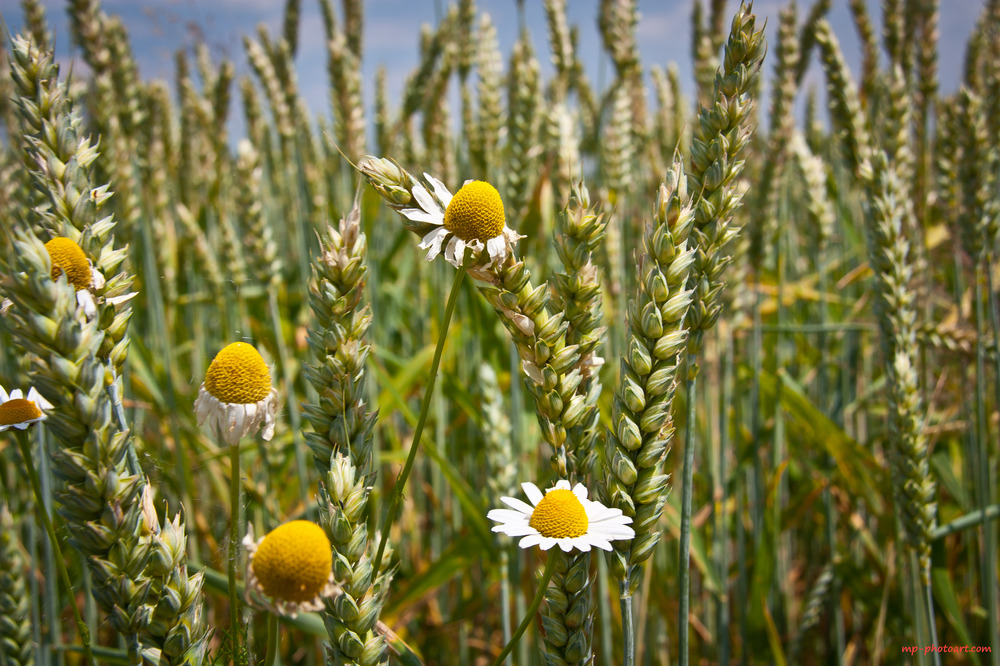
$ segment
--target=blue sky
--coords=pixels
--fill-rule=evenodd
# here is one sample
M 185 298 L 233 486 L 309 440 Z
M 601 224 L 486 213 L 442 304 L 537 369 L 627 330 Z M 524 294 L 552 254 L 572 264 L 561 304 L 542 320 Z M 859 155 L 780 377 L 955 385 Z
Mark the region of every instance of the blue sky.
M 239 74 L 248 72 L 241 40 L 243 34 L 256 35 L 256 26 L 263 23 L 273 35 L 281 32 L 284 0 L 106 0 L 103 5 L 107 13 L 120 15 L 128 29 L 143 77 L 173 80 L 175 51 L 204 39 L 217 59 L 225 55 L 236 62 Z M 381 64 L 387 67 L 391 99 L 397 104 L 406 75 L 417 65 L 420 24 L 435 24 L 446 0 L 370 0 L 366 1 L 364 69 L 366 86 L 364 92 L 370 106 L 375 68 Z M 638 40 L 644 66 L 677 62 L 687 93 L 693 89 L 689 34 L 692 0 L 639 0 Z M 297 62 L 299 85 L 314 113 L 328 113 L 325 39 L 316 0 L 303 0 L 303 18 Z M 983 6 L 983 0 L 944 0 L 940 24 L 942 50 L 939 67 L 942 91 L 951 93 L 960 82 L 964 45 Z M 597 23 L 598 0 L 569 0 L 569 23 L 579 25 L 581 51 L 592 82 L 606 85 L 613 69 L 601 47 Z M 507 57 L 518 30 L 515 0 L 478 0 L 478 9 L 489 13 L 497 26 L 502 51 Z M 830 18 L 853 71 L 859 71 L 858 41 L 847 8 L 847 0 L 834 0 Z M 526 20 L 543 66 L 543 75 L 549 74 L 546 24 L 541 0 L 526 0 Z M 65 63 L 72 59 L 74 52 L 69 35 L 64 1 L 44 0 L 56 38 L 58 58 Z M 768 43 L 774 44 L 779 10 L 788 0 L 757 0 L 754 13 L 767 20 Z M 13 31 L 20 28 L 22 17 L 19 0 L 0 0 L 0 12 Z M 822 89 L 822 77 L 815 65 L 805 83 Z M 800 0 L 800 15 L 804 15 L 815 0 Z M 879 21 L 878 2 L 869 0 L 874 20 Z M 730 0 L 730 11 L 735 11 L 737 0 Z M 769 74 L 774 65 L 767 61 L 765 68 Z

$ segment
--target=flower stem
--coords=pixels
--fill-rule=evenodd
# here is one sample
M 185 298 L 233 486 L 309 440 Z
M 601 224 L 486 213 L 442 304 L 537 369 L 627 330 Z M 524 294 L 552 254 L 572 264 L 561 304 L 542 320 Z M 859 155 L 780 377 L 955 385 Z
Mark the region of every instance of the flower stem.
M 264 661 L 264 666 L 273 666 L 275 662 L 276 657 L 280 640 L 280 635 L 278 629 L 278 615 L 270 611 L 268 614 L 267 629 L 267 649 Z
M 627 581 L 620 581 L 620 605 L 622 620 L 623 644 L 623 657 L 622 666 L 634 666 L 635 662 L 635 628 L 633 618 L 633 608 L 631 591 L 629 593 L 630 583 Z
M 372 582 L 376 581 L 390 530 L 398 511 L 406 482 L 414 464 L 422 433 L 427 419 L 445 342 L 461 285 L 468 269 L 463 265 L 457 272 L 449 295 L 439 331 L 439 336 L 434 354 L 427 387 L 425 391 L 409 452 L 404 466 L 394 485 L 389 507 L 382 526 L 379 544 L 373 563 Z
M 35 468 L 30 448 L 29 439 L 26 431 L 17 430 L 15 434 L 23 461 L 27 469 L 38 507 L 38 512 L 42 519 L 43 525 L 55 555 L 55 563 L 59 577 L 69 596 L 81 642 L 88 663 L 95 664 L 91 648 L 89 630 L 81 615 L 73 594 L 73 589 L 57 537 L 53 525 L 46 509 L 37 472 Z
M 687 357 L 687 417 L 685 429 L 685 438 L 684 459 L 682 475 L 682 502 L 679 551 L 679 615 L 678 619 L 679 655 L 678 662 L 680 666 L 688 666 L 688 637 L 690 584 L 689 580 L 691 524 L 694 454 L 694 431 L 696 414 L 695 405 L 696 361 L 698 355 L 689 351 Z
M 540 606 L 555 568 L 556 561 L 560 554 L 554 552 L 550 553 L 535 596 L 524 618 L 511 639 L 493 663 L 493 666 L 500 666 L 512 651 L 528 627 L 532 622 Z
M 232 658 L 234 664 L 239 665 L 243 663 L 240 644 L 239 604 L 236 575 L 238 552 L 238 540 L 241 504 L 239 499 L 241 487 L 240 478 L 239 442 L 230 446 L 231 480 L 230 490 L 231 498 L 231 511 L 228 558 L 228 589 L 230 610 Z

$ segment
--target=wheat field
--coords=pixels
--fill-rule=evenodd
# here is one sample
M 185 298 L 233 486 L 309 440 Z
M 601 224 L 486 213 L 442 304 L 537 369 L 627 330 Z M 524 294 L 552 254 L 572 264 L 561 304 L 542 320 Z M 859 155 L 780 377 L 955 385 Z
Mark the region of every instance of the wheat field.
M 637 0 L 601 0 L 595 16 L 610 73 L 601 86 L 592 81 L 564 0 L 544 0 L 545 28 L 501 52 L 495 21 L 472 0 L 460 0 L 413 36 L 420 46 L 401 91 L 391 94 L 385 69 L 364 77 L 366 9 L 362 0 L 319 0 L 327 55 L 328 109 L 309 108 L 296 71 L 302 0 L 285 0 L 283 27 L 245 35 L 239 62 L 178 45 L 171 81 L 143 77 L 125 23 L 94 0 L 67 0 L 71 49 L 87 66 L 69 71 L 55 60 L 50 18 L 40 0 L 21 0 L 0 60 L 0 665 L 155 664 L 377 665 L 1000 664 L 997 472 L 1000 459 L 1000 1 L 985 0 L 964 44 L 939 42 L 940 0 L 849 1 L 862 64 L 853 72 L 828 19 L 830 0 L 758 16 L 752 3 L 691 0 L 691 22 L 664 36 L 690 45 L 694 72 L 642 61 Z M 964 53 L 962 83 L 942 85 L 937 67 L 942 50 Z M 808 83 L 812 64 L 822 73 L 823 95 Z

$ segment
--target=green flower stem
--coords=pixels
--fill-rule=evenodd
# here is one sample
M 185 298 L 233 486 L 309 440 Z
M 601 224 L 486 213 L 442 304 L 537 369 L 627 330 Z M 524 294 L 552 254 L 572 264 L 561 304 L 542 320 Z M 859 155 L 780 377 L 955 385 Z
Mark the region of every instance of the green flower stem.
M 558 552 L 549 552 L 547 562 L 535 596 L 524 618 L 511 639 L 493 663 L 493 666 L 500 666 L 518 643 L 521 637 L 532 622 L 542 602 L 550 579 L 554 571 L 557 558 L 561 556 Z
M 239 600 L 236 575 L 238 552 L 238 542 L 240 510 L 241 505 L 239 500 L 241 487 L 240 476 L 239 443 L 229 446 L 231 467 L 231 481 L 230 488 L 231 510 L 229 544 L 227 563 L 228 573 L 228 589 L 230 612 L 232 651 L 233 663 L 238 666 L 244 662 L 240 648 Z
M 630 587 L 628 581 L 620 581 L 620 588 L 621 592 L 620 599 L 620 605 L 622 620 L 623 644 L 623 659 L 622 666 L 634 666 L 635 662 L 635 630 L 633 616 L 633 609 L 632 596 L 629 591 Z
M 500 584 L 502 616 L 502 626 L 503 636 L 506 643 L 511 642 L 511 630 L 510 613 L 512 604 L 509 571 L 509 551 L 506 549 L 500 552 L 500 567 L 501 579 Z M 513 666 L 509 660 L 505 666 Z
M 422 433 L 427 419 L 445 342 L 461 285 L 467 272 L 467 268 L 464 264 L 457 272 L 449 295 L 439 331 L 439 336 L 434 354 L 427 387 L 425 392 L 410 448 L 404 467 L 394 485 L 392 498 L 382 526 L 380 541 L 373 563 L 372 580 L 376 580 L 391 527 L 398 511 L 406 482 L 414 464 Z
M 685 444 L 682 477 L 682 502 L 679 551 L 679 584 L 680 592 L 678 626 L 679 648 L 678 662 L 680 666 L 688 666 L 688 643 L 690 595 L 689 565 L 694 457 L 694 430 L 696 414 L 695 405 L 695 393 L 697 366 L 697 354 L 689 351 L 687 355 L 687 417 L 685 427 Z
M 23 461 L 26 467 L 38 507 L 38 512 L 42 519 L 43 525 L 55 555 L 55 562 L 59 577 L 69 596 L 74 615 L 87 663 L 96 664 L 91 650 L 89 629 L 83 619 L 72 593 L 73 589 L 57 537 L 53 525 L 46 509 L 37 472 L 35 468 L 30 448 L 29 437 L 26 431 L 16 430 L 15 434 Z
M 272 612 L 268 613 L 267 630 L 267 648 L 263 666 L 273 666 L 278 651 L 278 647 L 280 640 L 280 635 L 278 629 L 278 615 Z

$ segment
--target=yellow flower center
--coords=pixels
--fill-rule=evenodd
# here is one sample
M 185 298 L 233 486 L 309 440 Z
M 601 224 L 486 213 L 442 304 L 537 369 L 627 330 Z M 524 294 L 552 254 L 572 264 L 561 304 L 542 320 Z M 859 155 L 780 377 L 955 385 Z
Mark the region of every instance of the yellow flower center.
M 221 350 L 214 359 L 207 370 L 204 383 L 207 391 L 214 397 L 222 402 L 234 404 L 246 404 L 258 402 L 268 396 L 271 390 L 271 378 L 267 365 L 253 345 L 241 342 L 230 344 Z
M 69 238 L 61 237 L 56 237 L 46 243 L 45 247 L 49 254 L 52 263 L 51 276 L 53 280 L 58 279 L 59 275 L 65 272 L 68 282 L 79 290 L 89 288 L 93 282 L 92 272 L 87 257 L 78 244 Z
M 536 505 L 529 521 L 529 525 L 537 530 L 543 536 L 553 538 L 575 538 L 586 533 L 589 523 L 585 509 L 575 494 L 570 489 L 558 488 L 547 492 L 541 501 Z
M 40 418 L 42 413 L 33 401 L 22 399 L 12 399 L 0 405 L 0 425 L 8 426 Z
M 444 222 L 445 228 L 459 238 L 466 241 L 478 240 L 484 242 L 501 234 L 505 224 L 504 206 L 498 191 L 489 183 L 482 181 L 472 181 L 463 186 L 454 196 L 445 211 Z
M 302 603 L 314 599 L 324 589 L 332 569 L 332 556 L 331 545 L 322 528 L 310 521 L 298 520 L 283 524 L 270 532 L 259 545 L 252 562 L 253 570 L 264 592 L 272 598 L 290 602 Z

